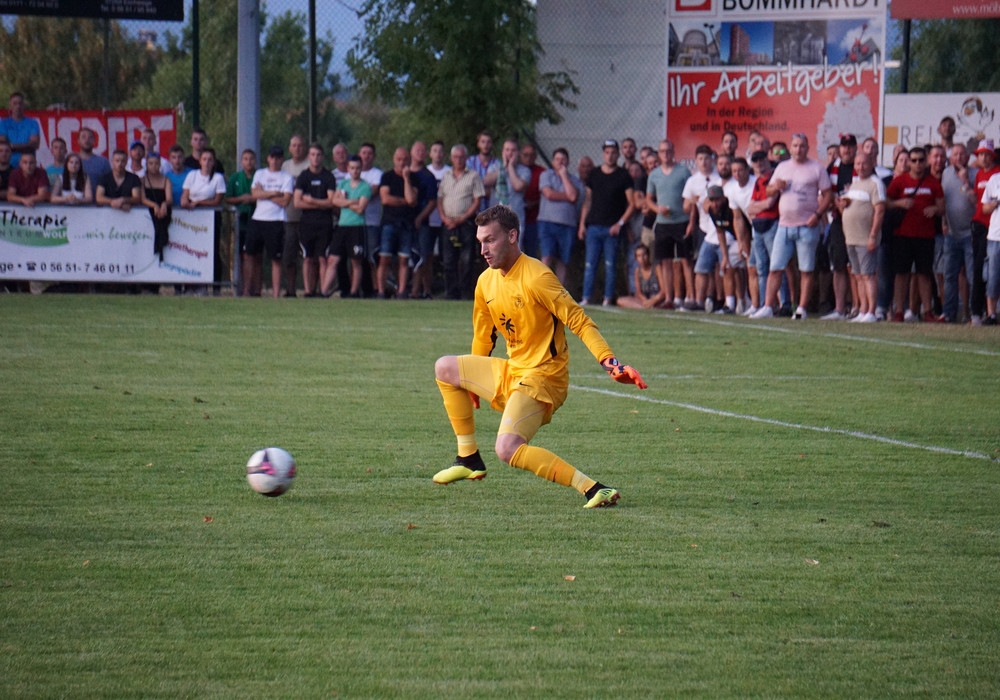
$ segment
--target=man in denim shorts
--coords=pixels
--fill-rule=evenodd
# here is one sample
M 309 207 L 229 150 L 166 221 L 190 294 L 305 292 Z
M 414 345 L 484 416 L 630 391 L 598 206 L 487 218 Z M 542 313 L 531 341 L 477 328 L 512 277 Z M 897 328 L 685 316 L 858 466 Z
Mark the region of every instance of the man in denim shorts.
M 766 191 L 769 196 L 779 195 L 779 223 L 773 246 L 764 305 L 752 318 L 773 317 L 782 275 L 793 254 L 797 255 L 801 277 L 799 305 L 793 315 L 794 319 L 806 319 L 806 305 L 812 293 L 817 244 L 822 232 L 823 216 L 832 203 L 832 186 L 828 173 L 822 164 L 808 157 L 809 141 L 804 133 L 795 133 L 792 138 L 790 149 L 792 158 L 777 164 Z

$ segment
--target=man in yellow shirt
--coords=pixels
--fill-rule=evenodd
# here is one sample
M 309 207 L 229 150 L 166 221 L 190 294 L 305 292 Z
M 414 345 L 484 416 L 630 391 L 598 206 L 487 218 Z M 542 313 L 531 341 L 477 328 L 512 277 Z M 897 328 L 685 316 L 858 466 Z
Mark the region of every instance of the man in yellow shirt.
M 620 493 L 588 477 L 550 451 L 527 444 L 566 399 L 569 383 L 566 327 L 576 334 L 615 381 L 647 388 L 636 369 L 619 363 L 595 324 L 569 294 L 547 266 L 519 251 L 519 218 L 508 206 L 496 205 L 476 216 L 477 239 L 489 268 L 478 279 L 475 294 L 473 320 L 474 331 L 471 355 L 439 357 L 435 365 L 436 380 L 458 441 L 458 456 L 454 464 L 433 476 L 434 483 L 447 484 L 461 480 L 478 480 L 486 477 L 486 468 L 476 444 L 473 411 L 482 397 L 503 414 L 495 445 L 496 456 L 510 465 L 579 491 L 587 500 L 585 508 L 614 506 Z M 491 358 L 498 334 L 503 334 L 509 359 Z

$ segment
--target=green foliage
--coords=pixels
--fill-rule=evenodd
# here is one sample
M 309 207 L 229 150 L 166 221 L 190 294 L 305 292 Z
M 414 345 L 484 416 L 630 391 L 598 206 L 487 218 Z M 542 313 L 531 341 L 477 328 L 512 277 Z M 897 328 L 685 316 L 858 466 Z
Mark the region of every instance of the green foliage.
M 537 121 L 560 122 L 559 108 L 575 108 L 569 96 L 579 93 L 569 72 L 538 73 L 537 56 L 541 51 L 536 32 L 534 3 L 524 0 L 417 0 L 367 0 L 362 9 L 366 29 L 346 60 L 363 96 L 405 110 L 403 118 L 409 125 L 400 131 L 453 141 L 471 141 L 479 130 L 487 128 L 499 136 L 516 133 L 523 128 L 530 129 Z
M 147 84 L 154 72 L 161 53 L 160 49 L 146 45 L 127 35 L 118 22 L 112 21 L 109 28 L 108 63 L 110 80 L 105 88 L 105 34 L 103 21 L 89 19 L 18 16 L 11 27 L 0 22 L 0 94 L 6 95 L 18 89 L 25 93 L 29 109 L 42 109 L 52 105 L 60 105 L 70 109 L 116 108 L 126 102 L 136 89 Z
M 286 146 L 291 135 L 297 133 L 308 136 L 308 47 L 305 15 L 289 11 L 270 19 L 261 11 L 262 40 L 260 60 L 261 80 L 261 149 L 276 144 Z M 237 6 L 235 0 L 202 0 L 200 29 L 201 125 L 206 131 L 230 172 L 236 166 L 237 44 Z M 182 103 L 190 109 L 191 91 L 191 26 L 187 24 L 181 41 L 171 45 L 147 89 L 139 91 L 129 105 L 135 107 L 158 107 Z M 339 76 L 329 71 L 333 55 L 333 38 L 317 39 L 317 138 L 329 146 L 349 136 L 347 124 L 333 98 L 340 89 Z M 178 128 L 178 141 L 186 146 L 193 125 L 188 117 Z
M 469 303 L 8 295 L 0 299 L 0 414 L 4 501 L 0 511 L 0 697 L 447 697 L 795 697 L 995 697 L 1000 677 L 1000 608 L 994 603 L 1000 578 L 998 338 L 996 329 L 914 324 L 846 325 L 591 309 L 618 357 L 638 367 L 651 387 L 644 393 L 612 383 L 576 339 L 570 338 L 572 382 L 569 399 L 534 441 L 623 492 L 618 508 L 584 512 L 579 494 L 499 463 L 490 451 L 499 416 L 484 406 L 475 416 L 490 475 L 482 482 L 435 487 L 429 477 L 452 459 L 456 445 L 432 377 L 435 357 L 469 348 Z M 300 472 L 288 495 L 267 500 L 248 489 L 242 467 L 253 450 L 275 443 L 292 451 Z
M 910 61 L 908 91 L 913 93 L 932 92 L 994 92 L 1000 90 L 1000 73 L 996 69 L 997 38 L 1000 34 L 1000 19 L 976 20 L 913 20 L 911 26 Z M 900 85 L 897 70 L 887 84 L 887 91 L 898 92 Z M 902 46 L 895 46 L 892 52 L 893 58 L 902 59 Z

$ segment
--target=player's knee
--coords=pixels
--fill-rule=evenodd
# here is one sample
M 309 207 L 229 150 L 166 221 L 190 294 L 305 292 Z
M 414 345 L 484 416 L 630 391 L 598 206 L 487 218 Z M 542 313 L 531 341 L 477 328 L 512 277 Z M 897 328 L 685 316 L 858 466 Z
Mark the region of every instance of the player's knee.
M 450 384 L 457 387 L 459 382 L 457 356 L 444 356 L 439 358 L 435 363 L 435 376 L 437 380 Z
M 520 446 L 526 443 L 525 439 L 521 436 L 513 433 L 502 433 L 497 436 L 495 447 L 495 452 L 498 458 L 505 463 L 510 464 L 514 454 Z

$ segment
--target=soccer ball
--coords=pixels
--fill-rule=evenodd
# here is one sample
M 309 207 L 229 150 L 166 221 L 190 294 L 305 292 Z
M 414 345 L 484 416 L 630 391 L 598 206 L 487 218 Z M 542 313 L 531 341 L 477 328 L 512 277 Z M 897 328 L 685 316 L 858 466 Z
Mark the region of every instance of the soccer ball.
M 265 496 L 272 497 L 279 496 L 290 488 L 296 473 L 296 464 L 291 454 L 283 449 L 275 447 L 271 447 L 257 451 L 252 455 L 247 464 L 247 479 L 252 489 Z

